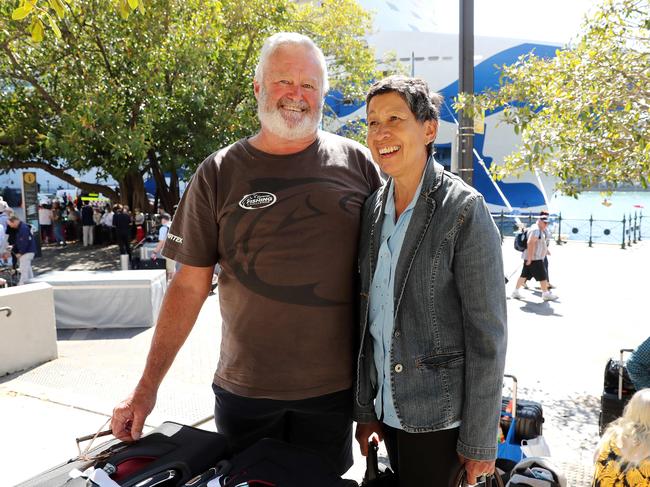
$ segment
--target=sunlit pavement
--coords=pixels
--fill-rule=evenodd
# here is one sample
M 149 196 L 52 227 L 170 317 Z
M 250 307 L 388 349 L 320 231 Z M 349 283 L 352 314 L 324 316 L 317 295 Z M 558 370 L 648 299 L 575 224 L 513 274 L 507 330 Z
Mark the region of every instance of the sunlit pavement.
M 650 245 L 644 241 L 628 249 L 601 245 L 589 249 L 585 243 L 573 243 L 551 248 L 550 275 L 560 300 L 543 304 L 539 289 L 523 290 L 524 300 L 508 299 L 509 323 L 509 342 L 506 371 L 519 379 L 519 397 L 540 401 L 544 408 L 544 434 L 556 462 L 564 467 L 572 486 L 589 485 L 594 448 L 598 440 L 598 413 L 604 366 L 609 356 L 617 356 L 620 348 L 633 348 L 648 336 L 647 279 Z M 4 439 L 2 449 L 3 485 L 13 485 L 78 454 L 74 438 L 95 432 L 104 424 L 115 404 L 127 395 L 140 376 L 153 329 L 121 329 L 117 330 L 59 330 L 59 358 L 36 368 L 0 378 L 0 437 Z M 190 424 L 204 420 L 213 413 L 213 397 L 210 385 L 217 359 L 220 336 L 218 297 L 214 295 L 206 302 L 196 326 L 161 387 L 156 408 L 146 423 L 152 427 L 166 420 Z M 512 239 L 505 239 L 504 246 L 505 275 L 512 276 L 507 287 L 508 295 L 512 291 L 521 263 L 518 253 L 512 248 Z M 366 466 L 358 454 L 353 467 L 346 476 L 359 481 Z M 207 420 L 200 427 L 214 430 L 213 420 Z

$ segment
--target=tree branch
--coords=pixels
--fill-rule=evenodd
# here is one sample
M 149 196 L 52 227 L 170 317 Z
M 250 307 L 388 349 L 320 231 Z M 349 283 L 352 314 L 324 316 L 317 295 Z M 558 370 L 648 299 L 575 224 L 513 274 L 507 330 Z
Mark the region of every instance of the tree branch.
M 24 162 L 15 160 L 10 163 L 10 169 L 41 169 L 52 175 L 77 187 L 82 190 L 92 192 L 102 193 L 103 194 L 113 201 L 118 201 L 120 196 L 119 192 L 106 185 L 84 182 L 73 176 L 67 173 L 62 169 L 54 167 L 45 162 L 36 161 Z
M 48 105 L 58 114 L 62 114 L 62 109 L 54 99 L 45 89 L 36 78 L 26 73 L 21 65 L 16 58 L 8 45 L 4 44 L 2 47 L 17 74 L 20 74 L 18 78 L 31 84 L 41 96 Z

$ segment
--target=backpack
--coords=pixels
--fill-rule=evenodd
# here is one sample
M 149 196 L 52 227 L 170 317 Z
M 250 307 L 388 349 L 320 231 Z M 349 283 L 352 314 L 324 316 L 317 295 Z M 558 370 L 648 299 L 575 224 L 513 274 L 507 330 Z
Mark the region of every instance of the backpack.
M 514 466 L 508 481 L 505 487 L 567 487 L 567 480 L 564 472 L 555 466 L 548 458 L 540 457 L 525 458 Z
M 515 250 L 520 251 L 524 251 L 527 249 L 528 235 L 528 230 L 524 228 L 519 231 L 515 236 L 514 241 L 514 246 Z

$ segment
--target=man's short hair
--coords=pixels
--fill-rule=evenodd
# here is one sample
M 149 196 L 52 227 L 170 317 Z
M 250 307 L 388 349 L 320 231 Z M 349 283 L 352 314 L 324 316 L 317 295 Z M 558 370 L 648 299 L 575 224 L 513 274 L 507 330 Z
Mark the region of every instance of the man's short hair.
M 262 84 L 267 61 L 278 48 L 289 45 L 307 47 L 312 49 L 321 67 L 322 75 L 322 95 L 324 96 L 329 89 L 327 65 L 323 52 L 309 37 L 295 32 L 281 32 L 268 37 L 265 41 L 261 49 L 258 63 L 255 70 L 254 80 Z
M 10 222 L 20 221 L 20 218 L 18 216 L 14 215 L 10 216 L 8 219 L 9 223 Z
M 440 109 L 443 99 L 442 95 L 430 91 L 429 87 L 426 81 L 420 78 L 414 78 L 401 75 L 394 75 L 383 79 L 374 83 L 370 88 L 366 97 L 366 110 L 372 98 L 379 95 L 391 93 L 396 93 L 403 99 L 418 122 L 434 121 L 438 124 L 440 113 Z M 430 155 L 433 151 L 433 140 L 427 146 L 427 154 Z
M 171 216 L 170 215 L 166 213 L 162 213 L 160 216 L 161 220 L 171 220 Z

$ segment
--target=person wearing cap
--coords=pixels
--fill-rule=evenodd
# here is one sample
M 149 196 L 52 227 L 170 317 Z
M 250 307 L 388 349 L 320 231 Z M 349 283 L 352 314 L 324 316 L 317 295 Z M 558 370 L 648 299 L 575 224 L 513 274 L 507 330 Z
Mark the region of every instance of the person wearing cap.
M 528 233 L 528 242 L 527 247 L 521 254 L 524 263 L 521 274 L 516 284 L 516 287 L 512 294 L 513 299 L 523 299 L 520 289 L 528 279 L 534 278 L 539 282 L 542 289 L 542 299 L 545 301 L 555 301 L 559 297 L 550 291 L 548 279 L 548 271 L 544 264 L 544 260 L 548 254 L 548 245 L 546 235 L 549 221 L 549 217 L 547 212 L 540 214 L 537 223 L 537 228 L 532 228 Z
M 19 262 L 19 270 L 21 275 L 19 285 L 27 283 L 33 276 L 32 266 L 31 264 L 36 252 L 36 243 L 31 232 L 30 226 L 23 222 L 15 215 L 8 218 L 8 226 L 16 231 L 16 238 L 13 250 Z
M 159 230 L 158 237 L 158 242 L 153 251 L 152 252 L 152 258 L 157 258 L 164 246 L 169 231 L 171 218 L 169 214 L 165 213 L 162 213 L 160 219 L 161 217 L 161 226 Z

